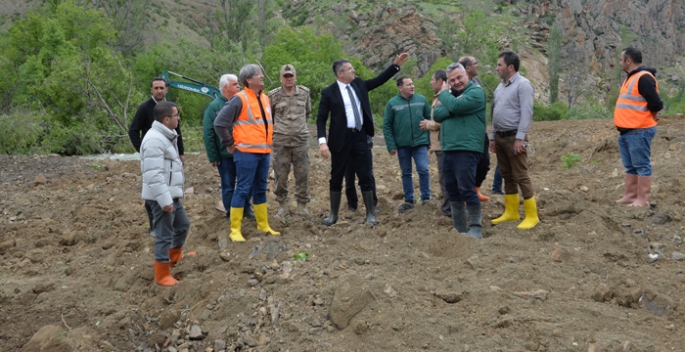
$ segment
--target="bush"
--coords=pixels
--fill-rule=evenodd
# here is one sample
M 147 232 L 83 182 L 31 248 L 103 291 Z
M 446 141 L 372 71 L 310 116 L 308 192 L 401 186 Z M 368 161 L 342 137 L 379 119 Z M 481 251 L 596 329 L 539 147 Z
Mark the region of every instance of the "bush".
M 533 116 L 534 121 L 554 121 L 563 119 L 568 110 L 569 110 L 566 104 L 560 101 L 557 101 L 549 107 L 542 103 L 534 102 L 534 118 Z
M 569 120 L 596 119 L 613 118 L 613 111 L 605 106 L 601 105 L 594 101 L 588 101 L 582 104 L 576 104 L 564 114 L 564 119 Z
M 563 166 L 564 170 L 568 170 L 576 164 L 581 161 L 581 157 L 578 155 L 574 153 L 568 153 L 560 158 L 563 163 Z
M 0 134 L 0 152 L 4 154 L 33 154 L 38 148 L 38 141 L 43 131 L 42 127 L 36 122 L 34 116 L 29 112 L 22 111 L 7 115 L 0 115 L 0 125 L 8 127 L 11 126 L 11 128 L 5 128 L 4 132 Z

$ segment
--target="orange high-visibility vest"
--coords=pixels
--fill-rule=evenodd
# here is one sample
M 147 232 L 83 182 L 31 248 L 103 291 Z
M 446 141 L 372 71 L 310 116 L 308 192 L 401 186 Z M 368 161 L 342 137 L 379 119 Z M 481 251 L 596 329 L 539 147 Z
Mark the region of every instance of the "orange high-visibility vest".
M 235 148 L 242 152 L 249 153 L 253 153 L 270 154 L 272 148 L 273 124 L 270 105 L 268 98 L 263 92 L 260 92 L 259 100 L 260 100 L 266 116 L 263 116 L 260 108 L 258 99 L 254 91 L 250 89 L 246 89 L 236 94 L 242 101 L 242 109 L 238 118 L 233 124 L 233 135 Z
M 654 118 L 654 113 L 648 110 L 645 98 L 641 96 L 638 90 L 638 80 L 644 75 L 649 75 L 654 79 L 657 91 L 658 93 L 658 84 L 652 74 L 648 71 L 640 71 L 625 80 L 621 88 L 614 112 L 614 122 L 616 127 L 635 129 L 649 128 L 656 126 L 657 122 Z

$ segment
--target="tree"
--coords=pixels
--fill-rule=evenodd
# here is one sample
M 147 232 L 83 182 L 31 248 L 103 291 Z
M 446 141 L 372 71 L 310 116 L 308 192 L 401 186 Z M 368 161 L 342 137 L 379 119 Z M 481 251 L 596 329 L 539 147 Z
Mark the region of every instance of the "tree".
M 78 6 L 73 0 L 61 2 L 53 0 L 47 12 L 32 14 L 14 23 L 9 31 L 8 47 L 4 49 L 12 65 L 16 67 L 18 84 L 12 98 L 12 105 L 41 112 L 46 135 L 41 138 L 46 151 L 67 154 L 78 154 L 102 151 L 126 136 L 130 112 L 143 96 L 133 91 L 130 71 L 125 67 L 123 57 L 110 45 L 116 37 L 116 31 L 112 29 L 111 21 L 102 11 Z
M 575 43 L 571 42 L 564 48 L 564 59 L 566 67 L 575 67 L 580 69 L 567 72 L 566 77 L 566 81 L 568 88 L 568 94 L 567 99 L 569 110 L 573 107 L 577 100 L 588 88 L 585 85 L 583 72 L 585 72 L 586 64 L 586 54 L 583 48 L 575 45 Z
M 548 66 L 550 94 L 549 103 L 551 105 L 555 103 L 558 99 L 559 87 L 559 81 L 560 77 L 559 74 L 561 70 L 561 30 L 556 24 L 551 27 L 548 42 Z
M 144 34 L 147 29 L 148 18 L 148 12 L 150 8 L 149 3 L 143 0 L 120 0 L 116 1 L 106 0 L 80 0 L 86 2 L 85 9 L 89 5 L 96 10 L 101 10 L 111 19 L 113 27 L 118 33 L 113 44 L 114 48 L 125 56 L 129 56 L 142 50 L 144 42 Z

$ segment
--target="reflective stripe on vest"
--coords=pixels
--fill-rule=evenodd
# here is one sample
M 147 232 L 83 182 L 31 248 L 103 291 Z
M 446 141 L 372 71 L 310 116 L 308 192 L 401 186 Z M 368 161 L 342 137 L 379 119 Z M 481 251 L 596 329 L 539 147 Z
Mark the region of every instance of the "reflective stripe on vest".
M 614 123 L 617 127 L 634 129 L 643 128 L 649 128 L 655 126 L 656 122 L 653 117 L 653 113 L 647 109 L 647 102 L 644 97 L 640 95 L 638 85 L 639 79 L 644 75 L 649 75 L 654 79 L 657 91 L 658 93 L 658 84 L 652 74 L 648 71 L 641 71 L 634 74 L 630 77 L 622 84 L 621 88 L 614 112 Z
M 270 153 L 272 148 L 273 123 L 271 117 L 271 113 L 269 101 L 265 94 L 261 93 L 259 97 L 252 91 L 244 90 L 236 94 L 242 101 L 242 108 L 239 117 L 233 124 L 233 130 L 234 144 L 237 149 L 243 152 L 252 153 Z M 266 119 L 262 118 L 257 99 L 261 101 L 264 112 L 266 115 Z M 257 115 L 253 110 L 252 103 L 256 109 Z M 265 119 L 267 125 L 265 127 Z

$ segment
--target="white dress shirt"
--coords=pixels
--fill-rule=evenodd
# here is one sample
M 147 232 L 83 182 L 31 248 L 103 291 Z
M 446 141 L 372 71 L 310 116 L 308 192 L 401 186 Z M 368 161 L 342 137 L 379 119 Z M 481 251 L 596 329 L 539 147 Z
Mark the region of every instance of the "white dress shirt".
M 356 128 L 356 123 L 352 103 L 349 96 L 348 91 L 346 87 L 350 86 L 350 90 L 354 98 L 354 104 L 356 104 L 358 111 L 360 115 L 361 126 L 363 126 L 363 114 L 360 101 L 356 94 L 354 88 L 350 85 L 337 81 L 339 89 L 343 99 L 345 109 L 345 113 L 347 122 L 347 128 Z M 328 142 L 324 136 L 319 139 L 319 145 Z

